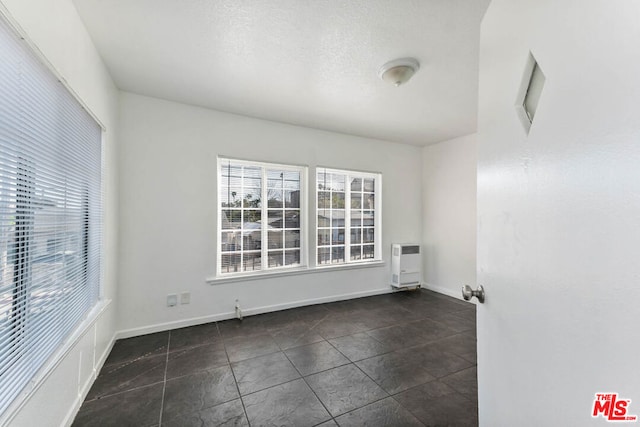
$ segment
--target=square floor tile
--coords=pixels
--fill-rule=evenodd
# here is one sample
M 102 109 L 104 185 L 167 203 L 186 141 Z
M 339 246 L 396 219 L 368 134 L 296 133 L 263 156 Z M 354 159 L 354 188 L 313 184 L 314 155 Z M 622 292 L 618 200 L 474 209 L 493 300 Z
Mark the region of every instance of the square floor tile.
M 330 343 L 348 358 L 352 361 L 356 361 L 376 356 L 391 351 L 393 348 L 373 338 L 366 333 L 360 333 L 339 338 L 331 339 Z
M 90 400 L 164 381 L 165 368 L 166 364 L 166 355 L 161 355 L 139 358 L 131 361 L 103 366 L 103 367 L 85 399 Z
M 355 365 L 350 364 L 312 375 L 306 378 L 307 382 L 325 406 L 334 417 L 378 400 L 388 397 L 388 394 L 376 384 L 359 369 Z
M 359 322 L 348 316 L 329 316 L 312 327 L 314 331 L 326 339 L 336 338 L 342 336 L 350 335 L 367 330 L 367 326 Z
M 117 340 L 114 345 L 105 363 L 107 365 L 126 362 L 140 358 L 161 354 L 165 354 L 167 351 L 169 336 L 169 331 L 129 338 Z
M 448 353 L 451 353 L 461 357 L 471 362 L 475 363 L 477 359 L 476 352 L 477 344 L 475 336 L 469 332 L 465 332 L 438 340 L 430 344 L 430 348 Z
M 158 425 L 160 418 L 160 413 L 162 400 L 163 384 L 156 384 L 84 403 L 71 426 L 76 427 L 111 427 L 134 426 L 145 427 Z
M 394 394 L 420 384 L 425 383 L 434 379 L 421 365 L 418 360 L 416 355 L 410 355 L 406 353 L 393 352 L 360 361 L 356 363 L 364 372 L 386 391 L 390 394 Z
M 298 372 L 287 358 L 282 352 L 278 352 L 263 356 L 238 362 L 232 364 L 233 369 L 240 393 L 244 395 L 295 379 L 300 377 Z
M 454 389 L 439 381 L 434 381 L 419 386 L 399 394 L 394 397 L 401 405 L 413 413 L 420 421 L 429 426 L 477 426 L 478 422 L 476 404 L 458 393 Z
M 440 381 L 450 386 L 459 393 L 472 400 L 476 399 L 478 394 L 477 377 L 477 370 L 475 366 L 474 367 L 468 368 L 445 377 Z
M 367 331 L 368 335 L 383 344 L 389 349 L 395 350 L 422 344 L 426 342 L 421 329 L 418 325 L 403 324 Z
M 169 350 L 170 352 L 179 351 L 203 345 L 209 345 L 219 343 L 221 343 L 221 337 L 216 323 L 208 323 L 200 325 L 177 329 L 170 331 L 170 341 Z
M 239 395 L 230 366 L 221 367 L 191 375 L 169 380 L 166 383 L 163 411 L 163 418 L 169 419 L 180 416 L 192 414 L 228 401 L 237 399 Z
M 282 350 L 286 350 L 292 348 L 323 341 L 325 339 L 309 328 L 308 324 L 304 323 L 298 323 L 281 329 L 271 331 L 271 335 Z
M 337 423 L 342 427 L 359 427 L 363 426 L 382 427 L 400 427 L 422 426 L 424 425 L 408 411 L 401 406 L 392 398 L 386 398 L 386 399 L 376 402 L 336 418 Z
M 239 361 L 280 351 L 280 349 L 275 341 L 270 334 L 265 333 L 263 334 L 248 336 L 238 336 L 233 338 L 225 339 L 225 347 L 229 358 L 231 362 Z
M 302 379 L 299 379 L 283 384 L 243 397 L 246 410 L 251 425 L 260 426 L 293 426 L 297 427 L 314 426 L 330 419 L 329 415 L 315 395 Z
M 184 414 L 172 417 L 170 413 L 166 415 L 167 418 L 163 417 L 162 422 L 162 427 L 197 427 L 220 426 L 229 426 L 248 427 L 249 424 L 245 414 L 244 408 L 240 399 L 237 399 L 232 401 L 198 411 L 191 414 Z
M 330 344 L 325 341 L 291 349 L 284 352 L 294 365 L 303 376 L 315 373 L 349 363 L 351 362 Z
M 179 351 L 169 353 L 166 376 L 169 379 L 191 374 L 229 364 L 223 343 L 217 343 L 217 344 L 194 347 Z
M 434 377 L 439 378 L 443 377 L 474 365 L 474 363 L 450 353 L 445 353 L 438 350 L 434 349 L 428 344 L 423 346 L 402 350 L 399 352 L 404 352 L 418 358 L 420 366 Z
M 437 315 L 430 318 L 431 319 L 448 327 L 456 332 L 461 332 L 475 330 L 476 326 L 475 320 L 471 320 L 464 318 L 460 316 L 449 313 L 441 313 Z

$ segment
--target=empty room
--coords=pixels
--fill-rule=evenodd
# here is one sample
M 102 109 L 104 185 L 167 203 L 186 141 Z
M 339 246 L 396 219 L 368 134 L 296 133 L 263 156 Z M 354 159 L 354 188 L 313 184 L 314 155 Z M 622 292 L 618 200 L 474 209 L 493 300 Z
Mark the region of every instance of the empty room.
M 630 0 L 364 0 L 360 1 L 100 0 L 0 0 L 0 427 L 99 426 L 575 426 L 637 423 L 640 412 L 639 333 L 640 265 L 640 103 L 640 4 Z

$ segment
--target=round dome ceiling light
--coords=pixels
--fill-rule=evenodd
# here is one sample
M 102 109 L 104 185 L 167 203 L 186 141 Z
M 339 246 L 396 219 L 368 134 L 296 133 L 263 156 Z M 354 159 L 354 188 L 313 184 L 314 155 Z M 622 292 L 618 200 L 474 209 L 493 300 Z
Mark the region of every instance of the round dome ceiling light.
M 414 58 L 402 58 L 388 62 L 382 66 L 378 73 L 381 79 L 394 85 L 399 86 L 405 83 L 419 70 L 420 66 L 419 62 Z

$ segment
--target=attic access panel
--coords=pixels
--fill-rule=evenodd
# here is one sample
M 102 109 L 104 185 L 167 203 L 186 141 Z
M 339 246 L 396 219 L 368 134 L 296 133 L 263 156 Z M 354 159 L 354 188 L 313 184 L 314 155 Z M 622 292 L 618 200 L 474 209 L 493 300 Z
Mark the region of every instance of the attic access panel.
M 540 98 L 545 84 L 546 78 L 542 70 L 533 55 L 529 53 L 529 56 L 523 77 L 521 87 L 516 102 L 516 110 L 526 132 L 528 133 L 533 122 L 537 111 Z

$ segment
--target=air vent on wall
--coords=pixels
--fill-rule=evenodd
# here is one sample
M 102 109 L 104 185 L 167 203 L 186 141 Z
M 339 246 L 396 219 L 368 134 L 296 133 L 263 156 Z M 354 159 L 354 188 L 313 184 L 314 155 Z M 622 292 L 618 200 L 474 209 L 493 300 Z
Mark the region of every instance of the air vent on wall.
M 528 133 L 532 124 L 537 111 L 540 98 L 546 80 L 545 76 L 533 55 L 529 53 L 529 56 L 516 102 L 516 110 L 526 132 Z

